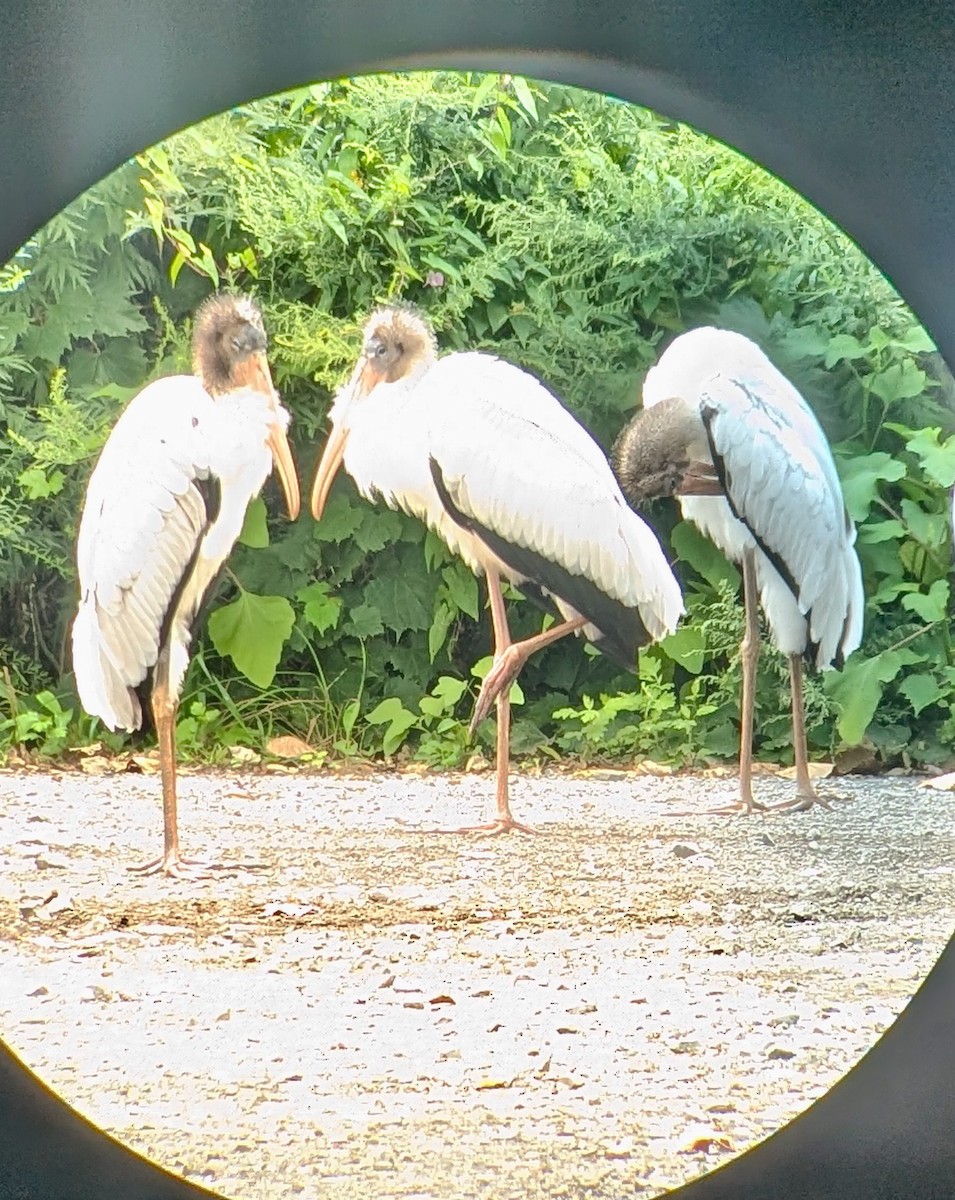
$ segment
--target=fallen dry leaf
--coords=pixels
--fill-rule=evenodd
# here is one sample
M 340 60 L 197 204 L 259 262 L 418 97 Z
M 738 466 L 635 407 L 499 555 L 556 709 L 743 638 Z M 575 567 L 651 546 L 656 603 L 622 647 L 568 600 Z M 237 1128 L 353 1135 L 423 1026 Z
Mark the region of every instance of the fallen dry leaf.
M 80 768 L 83 773 L 94 774 L 98 774 L 105 773 L 113 767 L 112 760 L 102 755 L 94 754 L 83 759 L 80 764 Z
M 267 753 L 283 758 L 297 759 L 313 752 L 312 747 L 302 739 L 293 735 L 280 735 L 268 739 L 265 746 Z
M 955 772 L 949 772 L 944 774 L 928 778 L 921 781 L 919 786 L 925 788 L 942 791 L 950 791 L 955 790 Z
M 811 779 L 818 779 L 827 778 L 832 775 L 834 768 L 833 763 L 819 762 L 811 762 L 807 764 L 809 775 Z M 791 780 L 795 779 L 796 775 L 796 770 L 794 766 L 780 767 L 774 772 L 780 777 Z

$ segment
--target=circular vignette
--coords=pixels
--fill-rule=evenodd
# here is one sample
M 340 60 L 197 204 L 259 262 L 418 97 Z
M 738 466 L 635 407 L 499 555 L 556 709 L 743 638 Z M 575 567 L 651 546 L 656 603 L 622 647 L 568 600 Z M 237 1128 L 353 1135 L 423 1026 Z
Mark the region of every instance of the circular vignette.
M 169 0 L 134 9 L 118 0 L 94 0 L 81 6 L 15 0 L 5 9 L 0 59 L 0 143 L 6 152 L 0 182 L 0 262 L 76 195 L 128 157 L 172 132 L 234 104 L 321 78 L 386 69 L 436 66 L 517 71 L 608 92 L 669 114 L 731 144 L 798 189 L 851 234 L 914 308 L 950 364 L 955 364 L 955 96 L 950 84 L 955 22 L 944 0 L 904 6 L 875 0 L 856 9 L 822 2 L 810 10 L 718 1 L 541 0 L 525 6 L 508 1 L 354 0 L 347 6 L 326 0 L 212 0 L 199 11 Z M 816 1200 L 927 1200 L 955 1195 L 955 939 L 892 1027 L 845 1078 L 797 1119 L 741 1158 L 671 1194 L 694 1200 L 812 1197 Z M 4 1194 L 24 1197 L 168 1200 L 210 1194 L 144 1161 L 76 1116 L 0 1043 L 0 1172 Z

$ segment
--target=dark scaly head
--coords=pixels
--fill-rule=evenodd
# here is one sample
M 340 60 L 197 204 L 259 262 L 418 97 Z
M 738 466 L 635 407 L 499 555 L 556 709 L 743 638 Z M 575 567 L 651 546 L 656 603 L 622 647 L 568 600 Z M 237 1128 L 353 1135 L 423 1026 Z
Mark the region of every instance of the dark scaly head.
M 699 421 L 680 398 L 674 397 L 639 411 L 619 435 L 611 449 L 611 464 L 626 498 L 635 506 L 658 498 L 682 495 L 711 495 L 720 493 L 719 482 L 710 462 L 704 462 L 693 450 L 701 431 Z
M 216 396 L 248 386 L 268 396 L 275 393 L 266 356 L 267 342 L 261 311 L 249 297 L 226 293 L 216 293 L 205 300 L 196 312 L 192 340 L 193 370 L 211 395 Z

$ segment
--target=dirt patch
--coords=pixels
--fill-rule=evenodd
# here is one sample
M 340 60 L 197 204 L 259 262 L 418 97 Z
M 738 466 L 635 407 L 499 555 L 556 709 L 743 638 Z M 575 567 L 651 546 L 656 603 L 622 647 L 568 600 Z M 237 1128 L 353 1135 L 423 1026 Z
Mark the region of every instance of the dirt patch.
M 847 800 L 832 811 L 762 819 L 673 815 L 686 806 L 699 811 L 732 796 L 734 783 L 690 778 L 514 778 L 514 812 L 538 826 L 542 835 L 484 839 L 429 830 L 481 818 L 493 788 L 489 777 L 186 775 L 181 783 L 183 840 L 187 852 L 266 862 L 266 868 L 187 883 L 131 876 L 123 868 L 155 853 L 160 839 L 157 779 L 145 776 L 0 774 L 0 1031 L 15 1051 L 75 1107 L 142 1153 L 237 1200 L 287 1196 L 406 1197 L 531 1196 L 653 1194 L 720 1164 L 775 1130 L 833 1084 L 891 1023 L 934 961 L 954 926 L 955 798 L 897 779 L 839 781 Z M 784 798 L 792 784 L 761 778 L 761 795 Z

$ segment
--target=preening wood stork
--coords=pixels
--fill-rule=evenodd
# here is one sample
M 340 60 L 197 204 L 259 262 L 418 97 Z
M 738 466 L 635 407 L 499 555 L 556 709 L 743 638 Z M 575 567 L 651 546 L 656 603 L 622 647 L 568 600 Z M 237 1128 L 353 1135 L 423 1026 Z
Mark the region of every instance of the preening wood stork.
M 406 305 L 379 308 L 366 323 L 363 348 L 352 375 L 330 409 L 331 432 L 316 473 L 311 499 L 313 514 L 320 519 L 336 472 L 342 463 L 363 496 L 406 511 L 425 521 L 476 574 L 486 576 L 493 626 L 494 664 L 483 682 L 473 713 L 471 731 L 497 703 L 496 819 L 478 828 L 490 833 L 529 829 L 512 818 L 508 792 L 510 686 L 532 652 L 570 633 L 582 635 L 621 664 L 634 670 L 637 648 L 674 630 L 682 609 L 682 595 L 654 534 L 628 507 L 602 451 L 569 411 L 535 377 L 485 352 L 454 353 L 438 358 L 433 332 L 421 315 Z M 512 644 L 500 582 L 502 576 L 562 620 L 537 636 Z
M 797 787 L 795 798 L 774 807 L 802 810 L 825 802 L 814 790 L 808 773 L 802 687 L 802 657 L 820 670 L 839 665 L 861 642 L 864 600 L 860 562 L 854 548 L 856 533 L 847 513 L 830 448 L 818 421 L 798 392 L 751 340 L 734 332 L 709 327 L 692 330 L 676 338 L 648 373 L 643 386 L 643 409 L 620 434 L 612 452 L 613 465 L 625 493 L 635 502 L 666 495 L 678 496 L 683 513 L 733 561 L 742 565 L 747 629 L 742 643 L 743 685 L 741 708 L 740 801 L 723 812 L 767 808 L 753 799 L 751 781 L 754 686 L 759 646 L 757 591 L 776 646 L 789 657 Z
M 73 660 L 78 692 L 84 708 L 111 729 L 139 729 L 147 682 L 160 750 L 164 825 L 164 855 L 135 871 L 189 878 L 201 864 L 180 857 L 176 808 L 175 721 L 195 621 L 203 599 L 240 534 L 248 502 L 259 493 L 275 463 L 292 520 L 297 516 L 301 498 L 286 433 L 289 418 L 274 390 L 266 355 L 266 338 L 259 309 L 249 298 L 220 294 L 208 299 L 196 313 L 193 337 L 193 375 L 162 378 L 146 386 L 128 405 L 112 430 L 89 481 L 77 542 L 80 601 L 72 632 Z

